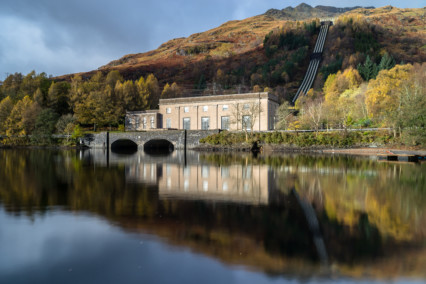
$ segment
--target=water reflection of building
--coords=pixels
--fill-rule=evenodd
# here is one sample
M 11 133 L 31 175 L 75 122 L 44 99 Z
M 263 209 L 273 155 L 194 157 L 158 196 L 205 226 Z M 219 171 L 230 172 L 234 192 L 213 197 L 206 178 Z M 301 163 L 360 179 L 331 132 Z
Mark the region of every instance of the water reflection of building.
M 155 163 L 151 163 L 141 163 L 133 164 L 129 166 L 126 166 L 126 182 L 132 182 L 136 183 L 141 182 L 153 185 L 157 185 L 159 177 L 161 177 L 162 173 L 162 169 L 161 165 Z
M 188 152 L 185 157 L 184 152 L 176 151 L 166 156 L 151 156 L 139 151 L 132 155 L 119 155 L 111 153 L 108 165 L 125 166 L 125 180 L 130 183 L 139 183 L 158 186 L 160 198 L 194 199 L 237 202 L 249 204 L 267 204 L 271 201 L 271 197 L 276 188 L 272 170 L 266 165 L 241 164 L 219 165 L 200 160 L 200 155 L 195 152 Z M 86 159 L 93 160 L 96 164 L 106 165 L 105 152 L 92 150 L 85 153 Z
M 268 204 L 270 193 L 273 187 L 273 181 L 267 166 L 251 165 L 240 165 L 220 166 L 205 164 L 189 165 L 185 166 L 176 164 L 163 164 L 163 175 L 158 181 L 160 197 L 165 198 L 201 199 L 205 200 L 228 201 L 256 204 Z

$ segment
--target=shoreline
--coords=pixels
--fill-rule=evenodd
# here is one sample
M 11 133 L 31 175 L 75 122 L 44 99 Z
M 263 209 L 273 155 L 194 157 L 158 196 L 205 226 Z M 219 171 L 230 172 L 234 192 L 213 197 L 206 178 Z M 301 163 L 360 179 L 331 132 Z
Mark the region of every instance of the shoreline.
M 274 154 L 292 153 L 319 154 L 339 154 L 365 156 L 375 156 L 388 154 L 393 155 L 399 154 L 406 155 L 415 155 L 426 156 L 426 149 L 417 147 L 412 147 L 397 145 L 386 145 L 370 147 L 365 145 L 355 146 L 346 148 L 342 148 L 325 146 L 316 146 L 302 147 L 290 145 L 268 144 L 259 145 L 261 146 L 254 150 L 251 144 L 236 144 L 227 146 L 219 145 L 201 144 L 198 146 L 187 150 L 208 153 L 231 153 L 235 152 L 240 153 L 255 152 L 269 155 Z M 53 145 L 44 146 L 38 145 L 0 145 L 0 149 L 45 149 L 68 150 L 76 150 L 91 149 L 90 147 L 85 146 Z
M 76 150 L 89 149 L 89 147 L 85 146 L 81 146 L 73 145 L 75 146 L 65 145 L 0 145 L 0 150 L 3 149 L 48 149 L 67 150 Z
M 371 147 L 363 145 L 346 148 L 342 148 L 325 146 L 318 146 L 302 147 L 289 145 L 265 144 L 260 146 L 260 150 L 258 152 L 265 154 L 296 153 L 309 153 L 338 154 L 354 155 L 365 156 L 374 156 L 386 154 L 398 154 L 419 155 L 426 156 L 426 149 L 417 147 L 411 147 L 396 145 L 387 145 Z M 247 144 L 243 144 L 224 146 L 199 144 L 201 145 L 196 147 L 193 150 L 200 152 L 217 152 L 221 153 L 240 152 L 249 152 L 252 150 L 252 146 Z

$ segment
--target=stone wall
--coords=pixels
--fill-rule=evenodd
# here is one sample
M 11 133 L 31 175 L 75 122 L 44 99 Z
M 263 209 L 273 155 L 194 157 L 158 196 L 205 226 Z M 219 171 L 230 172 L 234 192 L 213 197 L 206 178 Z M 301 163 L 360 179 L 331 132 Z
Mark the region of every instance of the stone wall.
M 143 149 L 144 144 L 152 140 L 164 139 L 172 143 L 175 149 L 185 149 L 185 144 L 188 150 L 199 145 L 199 140 L 207 136 L 218 133 L 220 130 L 187 130 L 185 133 L 185 130 L 160 130 L 156 131 L 136 132 L 115 132 L 109 133 L 105 132 L 94 134 L 87 134 L 80 142 L 87 146 L 93 148 L 106 148 L 108 143 L 107 141 L 109 136 L 109 147 L 115 142 L 119 140 L 130 140 L 137 144 L 140 149 Z

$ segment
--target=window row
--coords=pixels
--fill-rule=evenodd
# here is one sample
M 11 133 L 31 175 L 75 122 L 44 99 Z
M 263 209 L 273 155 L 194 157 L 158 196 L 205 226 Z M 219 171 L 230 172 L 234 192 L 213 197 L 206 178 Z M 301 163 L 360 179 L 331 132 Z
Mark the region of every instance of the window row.
M 183 107 L 183 109 L 184 113 L 188 113 L 190 108 L 188 107 L 190 106 L 187 106 Z M 229 109 L 229 106 L 227 105 L 222 105 L 222 110 L 225 111 Z M 203 112 L 207 112 L 209 107 L 208 106 L 204 106 L 202 107 L 203 111 Z M 172 108 L 166 108 L 166 113 L 169 114 L 170 114 L 172 110 L 170 109 Z
M 155 125 L 155 119 L 154 117 L 150 117 L 150 128 L 156 128 Z M 146 129 L 147 127 L 147 117 L 143 117 L 142 120 L 143 129 Z M 136 116 L 135 121 L 136 128 L 139 128 L 140 124 L 140 119 L 141 118 L 137 117 Z
M 230 122 L 230 117 L 228 116 L 222 116 L 221 119 L 221 129 L 225 130 L 229 130 Z M 204 130 L 209 130 L 210 128 L 210 117 L 201 117 L 201 129 Z M 191 128 L 191 118 L 187 117 L 186 117 L 182 119 L 182 128 L 188 130 L 192 129 Z M 166 118 L 165 124 L 167 129 L 168 128 L 172 128 L 172 122 L 171 118 Z

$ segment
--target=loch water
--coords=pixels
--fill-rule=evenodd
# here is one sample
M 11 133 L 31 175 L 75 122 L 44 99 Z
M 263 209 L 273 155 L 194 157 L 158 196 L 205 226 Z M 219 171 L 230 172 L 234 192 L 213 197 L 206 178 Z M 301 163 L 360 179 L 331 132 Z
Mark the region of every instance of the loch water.
M 225 154 L 176 151 L 169 154 L 121 153 L 91 150 L 0 149 L 0 283 L 299 283 L 426 283 L 426 163 L 398 163 L 378 161 L 375 157 L 294 154 L 254 155 L 250 153 L 229 153 Z

